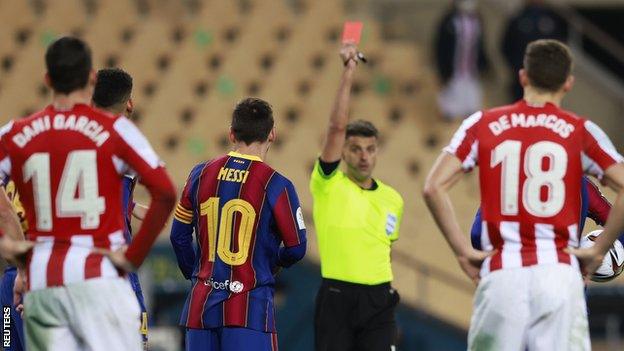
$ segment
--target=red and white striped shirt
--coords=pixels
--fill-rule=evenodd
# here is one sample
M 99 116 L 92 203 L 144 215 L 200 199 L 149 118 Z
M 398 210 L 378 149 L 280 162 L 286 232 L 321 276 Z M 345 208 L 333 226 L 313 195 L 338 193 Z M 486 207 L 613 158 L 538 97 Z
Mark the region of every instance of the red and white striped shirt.
M 26 118 L 11 122 L 0 130 L 0 177 L 11 176 L 22 201 L 30 228 L 26 237 L 36 242 L 28 263 L 28 281 L 30 290 L 63 285 L 98 277 L 117 277 L 121 275 L 108 259 L 91 251 L 95 247 L 115 250 L 124 245 L 122 209 L 122 176 L 129 172 L 137 172 L 152 195 L 152 203 L 163 197 L 175 197 L 175 190 L 157 155 L 140 131 L 125 117 L 111 115 L 83 104 L 79 104 L 67 111 L 59 111 L 50 106 Z M 129 247 L 126 257 L 137 266 L 141 263 L 163 225 L 171 208 L 160 202 L 155 208 Z
M 485 250 L 498 250 L 483 263 L 481 276 L 495 270 L 536 265 L 561 263 L 579 266 L 576 258 L 565 252 L 565 247 L 578 247 L 579 237 L 578 226 L 581 208 L 580 197 L 581 176 L 585 173 L 601 178 L 607 168 L 618 162 L 624 161 L 607 136 L 598 126 L 552 104 L 538 107 L 530 106 L 523 99 L 515 104 L 476 113 L 465 120 L 445 150 L 459 158 L 466 172 L 479 165 L 481 205 L 483 215 L 482 236 Z

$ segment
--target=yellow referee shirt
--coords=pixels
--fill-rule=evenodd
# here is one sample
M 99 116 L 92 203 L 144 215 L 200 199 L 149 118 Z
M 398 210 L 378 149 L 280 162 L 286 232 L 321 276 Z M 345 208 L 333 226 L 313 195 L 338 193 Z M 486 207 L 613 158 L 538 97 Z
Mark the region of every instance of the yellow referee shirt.
M 393 279 L 390 256 L 392 242 L 398 239 L 399 227 L 403 211 L 403 200 L 397 191 L 377 180 L 378 187 L 373 190 L 365 190 L 361 188 L 337 168 L 329 175 L 325 175 L 317 158 L 311 178 L 310 187 L 314 202 L 313 207 L 313 214 L 320 252 L 322 277 L 353 283 L 371 285 L 389 282 Z

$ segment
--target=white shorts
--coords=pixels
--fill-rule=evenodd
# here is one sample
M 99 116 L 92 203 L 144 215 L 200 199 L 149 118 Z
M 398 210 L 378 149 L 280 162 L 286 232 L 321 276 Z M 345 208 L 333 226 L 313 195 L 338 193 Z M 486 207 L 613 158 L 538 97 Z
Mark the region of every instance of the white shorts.
M 468 339 L 468 350 L 483 351 L 489 350 L 506 351 L 540 351 L 544 350 L 555 351 L 590 350 L 590 342 L 583 280 L 578 269 L 568 265 L 556 264 L 557 265 L 536 266 L 495 271 L 489 274 L 481 280 L 475 295 L 474 308 Z
M 26 339 L 26 349 L 30 351 L 49 350 L 61 350 L 65 351 L 80 350 L 106 351 L 119 350 L 138 351 L 142 350 L 142 341 L 140 331 L 140 308 L 135 295 L 128 281 L 122 278 L 95 278 L 65 286 L 41 289 L 27 293 L 24 302 L 24 324 Z

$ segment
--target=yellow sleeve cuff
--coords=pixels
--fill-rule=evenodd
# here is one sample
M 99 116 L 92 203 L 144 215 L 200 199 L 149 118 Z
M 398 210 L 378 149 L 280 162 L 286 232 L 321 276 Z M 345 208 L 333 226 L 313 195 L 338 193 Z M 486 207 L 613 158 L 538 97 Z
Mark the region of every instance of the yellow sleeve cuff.
M 180 204 L 178 204 L 175 210 L 174 214 L 174 218 L 179 221 L 186 224 L 191 224 L 193 219 L 193 213 L 192 211 L 185 208 Z

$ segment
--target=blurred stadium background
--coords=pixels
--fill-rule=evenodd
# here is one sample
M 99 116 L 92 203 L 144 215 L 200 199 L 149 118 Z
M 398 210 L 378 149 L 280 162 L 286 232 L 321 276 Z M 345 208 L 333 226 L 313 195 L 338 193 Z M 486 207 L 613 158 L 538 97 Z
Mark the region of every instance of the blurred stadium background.
M 337 56 L 343 21 L 362 20 L 365 28 L 361 48 L 371 61 L 357 71 L 351 116 L 372 120 L 382 132 L 382 150 L 375 176 L 396 187 L 406 199 L 401 241 L 394 245 L 393 260 L 396 287 L 403 298 L 399 314 L 401 341 L 399 350 L 464 350 L 474 286 L 464 277 L 421 201 L 420 192 L 427 171 L 459 122 L 442 122 L 436 99 L 440 86 L 432 50 L 439 21 L 453 3 L 446 0 L 0 0 L 0 122 L 31 113 L 48 102 L 50 93 L 43 83 L 44 67 L 43 56 L 47 43 L 62 34 L 74 34 L 87 40 L 93 49 L 96 67 L 119 66 L 134 76 L 135 120 L 166 162 L 180 189 L 193 164 L 228 150 L 227 130 L 232 106 L 245 95 L 259 96 L 273 103 L 279 137 L 267 161 L 294 180 L 301 196 L 309 229 L 309 253 L 304 263 L 281 273 L 277 295 L 279 337 L 281 350 L 312 350 L 312 319 L 315 293 L 320 279 L 308 184 L 309 174 L 320 145 L 342 66 Z M 624 0 L 569 0 L 548 2 L 567 28 L 568 40 L 576 56 L 577 86 L 565 101 L 565 107 L 592 118 L 606 130 L 621 151 L 624 139 L 621 127 L 624 103 Z M 175 324 L 189 286 L 178 271 L 166 232 L 163 236 L 140 273 L 149 304 L 151 345 L 153 350 L 178 350 L 182 338 Z M 519 0 L 480 0 L 479 7 L 491 69 L 483 79 L 485 108 L 510 101 L 506 88 L 511 75 L 499 49 L 506 22 L 524 3 Z M 621 279 L 605 284 L 592 284 L 589 289 L 590 321 L 595 350 L 622 350 L 624 346 L 624 286 Z M 480 199 L 474 174 L 454 190 L 460 221 L 467 232 Z M 145 194 L 138 193 L 137 200 L 147 201 Z

